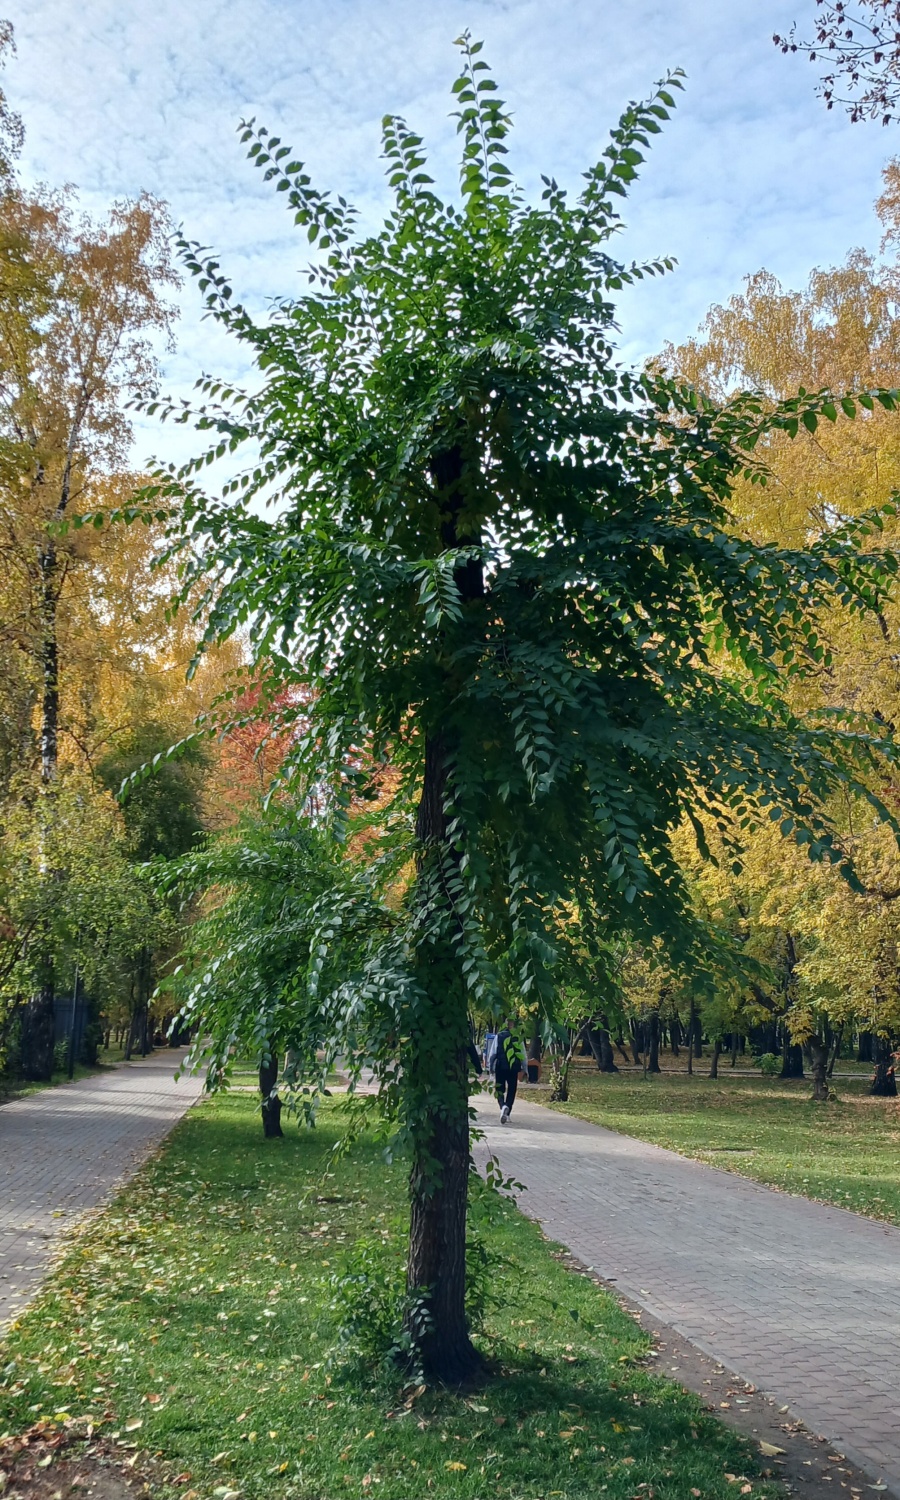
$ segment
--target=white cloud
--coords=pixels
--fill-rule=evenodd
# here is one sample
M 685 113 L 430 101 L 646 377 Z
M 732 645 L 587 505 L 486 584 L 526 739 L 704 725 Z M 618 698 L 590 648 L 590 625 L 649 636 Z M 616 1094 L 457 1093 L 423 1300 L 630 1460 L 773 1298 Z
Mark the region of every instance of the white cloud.
M 373 220 L 383 201 L 378 125 L 383 112 L 402 112 L 425 133 L 443 186 L 454 182 L 455 143 L 448 90 L 457 67 L 452 39 L 467 24 L 480 37 L 516 120 L 513 163 L 526 187 L 536 187 L 542 170 L 574 185 L 581 169 L 598 155 L 623 103 L 645 93 L 666 68 L 682 65 L 689 75 L 686 93 L 631 195 L 621 252 L 634 257 L 672 252 L 681 264 L 676 274 L 629 293 L 620 304 L 624 350 L 635 359 L 693 331 L 708 306 L 735 291 L 742 276 L 765 265 L 790 285 L 804 281 L 812 265 L 838 262 L 854 244 L 878 245 L 873 206 L 884 161 L 900 147 L 900 136 L 873 126 L 854 126 L 813 97 L 814 72 L 802 58 L 783 58 L 771 43 L 772 32 L 811 18 L 812 0 L 543 0 L 184 0 L 13 0 L 7 6 L 20 45 L 5 82 L 26 123 L 25 177 L 76 183 L 86 206 L 99 211 L 112 199 L 147 189 L 167 199 L 191 237 L 217 246 L 239 296 L 256 306 L 297 288 L 306 242 L 245 160 L 234 131 L 239 117 L 251 113 L 282 135 L 311 166 L 316 180 L 353 198 Z M 237 353 L 198 312 L 192 288 L 185 289 L 177 354 L 167 361 L 168 388 L 185 395 L 199 369 L 238 374 Z M 136 455 L 180 456 L 191 440 L 184 430 L 140 428 Z

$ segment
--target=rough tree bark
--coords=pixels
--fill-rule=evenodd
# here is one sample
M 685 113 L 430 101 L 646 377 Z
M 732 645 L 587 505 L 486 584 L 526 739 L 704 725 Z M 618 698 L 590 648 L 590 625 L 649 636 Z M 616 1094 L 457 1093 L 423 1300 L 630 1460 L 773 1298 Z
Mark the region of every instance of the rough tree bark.
M 419 978 L 428 999 L 426 1020 L 410 1049 L 409 1080 L 413 1101 L 413 1158 L 409 1183 L 411 1210 L 407 1284 L 409 1299 L 406 1328 L 414 1342 L 424 1376 L 450 1384 L 465 1383 L 482 1368 L 483 1360 L 470 1340 L 465 1312 L 465 1255 L 469 1152 L 467 1053 L 467 1012 L 463 985 L 451 944 L 419 951 Z M 439 734 L 427 738 L 425 772 L 417 820 L 417 837 L 423 847 L 439 845 L 446 837 L 445 789 L 446 783 L 446 750 Z
M 407 1083 L 411 1099 L 413 1152 L 409 1183 L 411 1215 L 407 1274 L 407 1328 L 425 1378 L 459 1386 L 483 1370 L 484 1359 L 471 1341 L 465 1311 L 466 1271 L 466 1223 L 469 1163 L 468 1071 L 467 1067 L 468 1023 L 465 986 L 451 941 L 421 947 L 417 956 L 418 980 L 427 999 L 423 1020 L 409 1047 Z M 416 823 L 420 877 L 450 855 L 446 804 L 448 761 L 451 751 L 441 724 L 434 724 L 426 731 L 424 772 Z M 447 550 L 479 541 L 476 536 L 460 534 L 457 522 L 464 509 L 462 449 L 456 447 L 436 455 L 431 468 L 442 506 L 441 541 Z M 484 595 L 483 571 L 478 559 L 471 559 L 454 571 L 464 611 Z

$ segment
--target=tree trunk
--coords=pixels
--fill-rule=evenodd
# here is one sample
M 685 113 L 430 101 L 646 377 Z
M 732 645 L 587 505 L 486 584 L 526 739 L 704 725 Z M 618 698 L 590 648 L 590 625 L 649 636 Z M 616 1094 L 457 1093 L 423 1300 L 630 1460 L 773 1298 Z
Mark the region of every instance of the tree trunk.
M 859 1042 L 856 1061 L 861 1062 L 875 1062 L 875 1054 L 874 1045 L 876 1040 L 873 1033 L 869 1031 L 861 1031 L 859 1034 Z
M 626 1064 L 629 1064 L 631 1060 L 625 1048 L 623 1035 L 620 1028 L 615 1038 L 615 1045 Z
M 876 1036 L 873 1043 L 873 1050 L 875 1054 L 875 1068 L 869 1091 L 870 1095 L 881 1097 L 896 1097 L 897 1089 L 890 1042 Z
M 718 1066 L 722 1048 L 722 1037 L 718 1035 L 715 1038 L 709 1074 L 710 1079 L 718 1079 Z
M 59 684 L 59 665 L 57 620 L 58 598 L 58 557 L 55 542 L 50 538 L 41 551 L 39 561 L 41 580 L 41 633 L 40 660 L 41 682 L 41 774 L 43 785 L 49 785 L 55 778 L 58 760 Z
M 412 1163 L 409 1182 L 411 1212 L 407 1270 L 408 1303 L 404 1323 L 425 1379 L 456 1385 L 469 1381 L 483 1366 L 483 1359 L 470 1340 L 465 1309 L 466 1271 L 466 1224 L 469 1160 L 469 1132 L 467 1067 L 468 1023 L 465 990 L 453 942 L 447 934 L 421 946 L 417 955 L 418 980 L 427 999 L 415 1037 L 411 1040 L 405 1077 L 412 1132 Z M 445 752 L 441 737 L 433 734 L 426 739 L 424 776 L 415 832 L 424 851 L 419 856 L 419 879 L 434 868 L 434 862 L 446 857 Z
M 550 1068 L 550 1102 L 567 1102 L 569 1098 L 569 1091 L 568 1082 L 570 1054 L 562 1056 L 554 1053 Z
M 41 719 L 40 730 L 42 787 L 49 788 L 55 779 L 58 759 L 58 728 L 59 706 L 58 671 L 57 590 L 58 559 L 55 542 L 49 537 L 40 551 L 38 562 L 41 578 L 41 636 L 39 662 L 41 677 Z M 20 1048 L 22 1074 L 27 1080 L 47 1082 L 52 1078 L 55 1035 L 55 974 L 49 931 L 38 944 L 39 965 L 44 980 L 23 1011 Z M 41 879 L 53 881 L 53 871 L 46 871 Z M 39 805 L 36 816 L 45 816 Z
M 730 1064 L 731 1068 L 735 1068 L 739 1047 L 740 1036 L 737 1032 L 732 1032 L 730 1038 Z
M 408 1304 L 406 1322 L 424 1378 L 450 1384 L 464 1384 L 482 1368 L 483 1360 L 470 1341 L 465 1311 L 466 1267 L 466 1221 L 469 1163 L 469 1123 L 464 1091 L 465 1053 L 461 1051 L 453 1071 L 456 1087 L 448 1088 L 446 1077 L 439 1099 L 419 1117 L 410 1180 L 411 1215 L 407 1277 Z M 451 1062 L 437 1034 L 417 1053 L 422 1066 L 418 1071 L 420 1083 L 435 1064 L 441 1068 Z
M 615 1062 L 611 1042 L 609 1029 L 604 1017 L 600 1016 L 600 1026 L 587 1028 L 586 1035 L 599 1071 L 607 1073 L 618 1073 L 618 1068 Z
M 844 1023 L 841 1022 L 833 1036 L 831 1050 L 827 1068 L 827 1075 L 829 1079 L 833 1076 L 834 1069 L 836 1061 L 840 1055 L 844 1028 Z
M 658 1013 L 653 1011 L 647 1024 L 648 1038 L 648 1044 L 647 1049 L 648 1055 L 646 1071 L 657 1074 L 661 1072 L 659 1061 L 660 1024 Z
M 639 1039 L 639 1023 L 634 1020 L 630 1021 L 630 1037 L 634 1066 L 642 1066 L 642 1050 Z
M 671 1049 L 674 1058 L 680 1057 L 681 1024 L 678 1017 L 674 1016 L 670 1022 Z
M 702 1033 L 703 1029 L 700 1017 L 694 1010 L 693 1020 L 692 1045 L 693 1056 L 698 1059 L 703 1058 Z
M 689 1016 L 686 1039 L 687 1063 L 687 1072 L 689 1076 L 693 1076 L 694 1039 L 694 1035 L 696 1020 L 696 1012 L 695 1003 L 692 997 L 690 1003 Z
M 453 934 L 446 931 L 421 945 L 416 955 L 417 978 L 425 999 L 406 1056 L 404 1082 L 412 1142 L 406 1328 L 419 1368 L 426 1379 L 459 1386 L 483 1370 L 484 1360 L 470 1340 L 465 1310 L 467 1193 L 470 1162 L 467 1059 L 468 1037 L 467 996 Z M 423 779 L 416 823 L 418 845 L 417 878 L 443 887 L 449 923 L 457 920 L 442 872 L 456 857 L 448 839 L 447 782 L 448 747 L 442 730 L 433 722 L 426 730 Z M 441 509 L 441 540 L 447 550 L 478 543 L 480 539 L 459 525 L 466 508 L 463 449 L 456 446 L 435 455 L 431 467 Z M 456 568 L 453 576 L 465 611 L 484 596 L 483 568 L 477 556 Z M 453 702 L 452 665 L 447 667 L 447 702 Z
M 275 1054 L 269 1054 L 260 1064 L 258 1077 L 260 1093 L 262 1097 L 261 1112 L 265 1138 L 281 1138 L 283 1134 L 280 1122 L 282 1103 L 275 1090 L 278 1078 L 278 1063 Z
M 785 1079 L 804 1079 L 803 1054 L 802 1046 L 790 1043 L 790 1037 L 786 1027 L 783 1039 L 783 1063 L 780 1078 Z
M 152 955 L 149 949 L 145 947 L 141 951 L 142 997 L 143 995 L 141 1033 L 141 1056 L 147 1056 L 152 1047 L 152 1040 L 150 1029 L 149 1009 L 152 990 Z
M 823 1039 L 817 1036 L 809 1039 L 809 1045 L 812 1062 L 813 1092 L 812 1097 L 815 1102 L 826 1102 L 830 1096 L 827 1073 L 828 1049 Z

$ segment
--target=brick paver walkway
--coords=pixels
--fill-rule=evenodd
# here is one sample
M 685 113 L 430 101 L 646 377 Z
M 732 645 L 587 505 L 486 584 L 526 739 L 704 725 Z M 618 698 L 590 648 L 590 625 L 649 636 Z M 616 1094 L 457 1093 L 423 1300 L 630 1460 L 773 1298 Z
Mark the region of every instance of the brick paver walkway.
M 65 1229 L 86 1211 L 103 1202 L 158 1144 L 199 1095 L 203 1080 L 186 1077 L 175 1083 L 174 1072 L 184 1052 L 166 1050 L 99 1075 L 35 1094 L 0 1107 L 0 1329 L 14 1317 L 40 1284 Z
M 714 1358 L 773 1397 L 900 1495 L 900 1230 L 848 1212 L 778 1192 L 654 1146 L 519 1100 L 509 1126 L 500 1128 L 493 1098 L 480 1096 L 477 1109 L 489 1145 L 505 1171 L 526 1185 L 519 1206 L 597 1273 Z

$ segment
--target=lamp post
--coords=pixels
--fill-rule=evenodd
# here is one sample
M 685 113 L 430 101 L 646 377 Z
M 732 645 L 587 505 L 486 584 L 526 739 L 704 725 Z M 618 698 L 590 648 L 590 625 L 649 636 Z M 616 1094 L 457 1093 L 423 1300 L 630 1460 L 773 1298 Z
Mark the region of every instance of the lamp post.
M 76 963 L 73 988 L 72 1009 L 72 1020 L 70 1032 L 68 1058 L 68 1076 L 71 1081 L 74 1076 L 78 1014 L 80 971 Z

